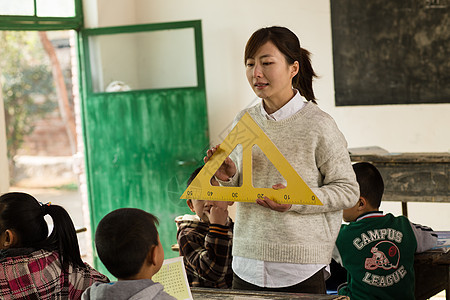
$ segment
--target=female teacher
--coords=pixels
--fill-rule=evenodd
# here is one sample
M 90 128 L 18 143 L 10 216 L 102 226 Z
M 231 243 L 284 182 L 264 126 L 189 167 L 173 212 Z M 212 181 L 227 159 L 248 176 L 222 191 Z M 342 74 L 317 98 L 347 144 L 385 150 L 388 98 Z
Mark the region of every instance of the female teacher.
M 247 112 L 258 124 L 324 205 L 319 206 L 280 204 L 268 198 L 256 199 L 256 203 L 238 203 L 234 231 L 232 268 L 234 272 L 233 288 L 242 289 L 313 293 L 326 293 L 325 282 L 325 268 L 330 263 L 332 250 L 341 225 L 342 210 L 355 205 L 359 197 L 359 189 L 351 164 L 345 139 L 332 118 L 317 107 L 311 81 L 316 77 L 309 58 L 310 53 L 301 47 L 298 37 L 286 27 L 270 27 L 257 30 L 248 40 L 245 50 L 245 62 L 247 79 L 254 92 L 263 101 L 241 112 L 235 118 L 234 124 Z M 287 182 L 256 145 L 252 153 L 253 186 L 259 188 L 272 187 L 276 189 L 284 188 Z M 237 148 L 216 172 L 215 176 L 223 186 L 237 186 L 241 183 L 242 152 Z M 217 150 L 217 146 L 207 151 L 206 161 Z

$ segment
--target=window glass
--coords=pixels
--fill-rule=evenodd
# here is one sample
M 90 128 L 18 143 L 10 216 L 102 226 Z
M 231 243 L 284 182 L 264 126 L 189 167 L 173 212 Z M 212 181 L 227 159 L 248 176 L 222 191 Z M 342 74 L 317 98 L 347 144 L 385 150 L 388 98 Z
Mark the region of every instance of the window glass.
M 75 17 L 75 0 L 57 0 L 57 5 L 55 5 L 55 0 L 36 0 L 36 15 L 39 17 Z M 34 16 L 35 12 L 34 1 L 32 0 L 0 0 L 0 15 L 9 15 L 30 16 Z
M 75 13 L 74 0 L 57 0 L 58 5 L 55 5 L 55 0 L 36 0 L 37 12 L 37 16 L 42 17 L 74 17 Z
M 0 15 L 34 15 L 34 1 L 32 0 L 0 0 Z
M 150 89 L 158 89 L 184 87 L 197 87 L 197 76 L 194 31 L 193 27 L 180 29 L 101 35 L 97 35 L 89 37 L 92 81 L 93 92 L 107 92 Z

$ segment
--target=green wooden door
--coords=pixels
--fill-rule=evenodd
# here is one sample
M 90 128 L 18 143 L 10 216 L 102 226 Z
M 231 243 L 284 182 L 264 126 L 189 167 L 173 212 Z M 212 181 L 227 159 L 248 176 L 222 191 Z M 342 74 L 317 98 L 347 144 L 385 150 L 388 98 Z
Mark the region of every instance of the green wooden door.
M 103 216 L 115 209 L 123 207 L 134 207 L 143 209 L 156 215 L 161 220 L 158 228 L 166 258 L 177 256 L 170 248 L 176 241 L 176 226 L 173 220 L 176 216 L 190 212 L 184 200 L 179 200 L 189 174 L 200 164 L 209 142 L 201 40 L 201 21 L 186 22 L 91 29 L 81 32 L 83 81 L 84 85 L 82 107 L 92 233 Z M 103 267 L 94 253 L 95 265 L 104 272 Z

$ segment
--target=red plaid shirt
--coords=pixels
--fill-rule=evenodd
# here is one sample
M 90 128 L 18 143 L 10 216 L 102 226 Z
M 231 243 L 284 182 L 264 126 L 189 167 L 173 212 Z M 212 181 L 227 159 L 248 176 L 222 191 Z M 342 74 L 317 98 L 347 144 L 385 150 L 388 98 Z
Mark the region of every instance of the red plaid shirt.
M 103 282 L 109 282 L 108 278 L 95 270 L 86 264 L 86 268 L 74 268 L 71 264 L 67 272 L 62 271 L 58 253 L 42 250 L 38 250 L 25 255 L 4 257 L 0 259 L 2 267 L 0 274 L 0 299 L 81 299 L 82 292 L 96 281 Z

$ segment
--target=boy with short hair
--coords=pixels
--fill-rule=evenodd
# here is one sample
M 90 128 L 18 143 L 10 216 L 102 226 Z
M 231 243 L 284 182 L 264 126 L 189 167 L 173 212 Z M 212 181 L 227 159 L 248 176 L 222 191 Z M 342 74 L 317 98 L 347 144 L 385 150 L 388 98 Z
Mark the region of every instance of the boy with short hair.
M 186 215 L 178 217 L 175 220 L 178 226 L 177 237 L 180 255 L 184 257 L 184 262 L 189 283 L 193 287 L 231 288 L 233 274 L 231 266 L 232 257 L 231 253 L 232 247 L 233 226 L 234 224 L 228 216 L 228 206 L 235 202 L 215 201 L 188 199 L 187 204 L 196 215 Z M 188 180 L 188 187 L 200 171 L 202 167 L 199 167 L 193 172 Z M 211 185 L 219 185 L 213 177 L 211 181 Z
M 363 162 L 353 165 L 360 188 L 360 197 L 355 207 L 343 210 L 343 220 L 351 223 L 342 226 L 336 242 L 336 246 L 333 257 L 347 269 L 347 285 L 337 289 L 340 295 L 346 295 L 353 299 L 414 299 L 414 288 L 415 284 L 414 269 L 414 254 L 436 247 L 437 237 L 430 228 L 411 223 L 405 216 L 395 217 L 391 214 L 383 215 L 379 208 L 384 190 L 384 185 L 382 177 L 376 167 L 369 163 Z
M 142 299 L 171 300 L 176 299 L 163 291 L 164 287 L 160 283 L 156 283 L 151 280 L 152 276 L 158 272 L 164 262 L 164 253 L 155 224 L 159 224 L 157 218 L 151 214 L 137 208 L 122 208 L 113 211 L 105 216 L 98 225 L 95 236 L 95 242 L 98 255 L 100 259 L 111 274 L 117 277 L 118 281 L 107 284 L 94 284 L 83 293 L 82 299 Z

